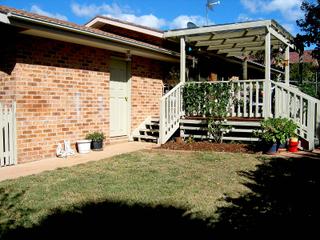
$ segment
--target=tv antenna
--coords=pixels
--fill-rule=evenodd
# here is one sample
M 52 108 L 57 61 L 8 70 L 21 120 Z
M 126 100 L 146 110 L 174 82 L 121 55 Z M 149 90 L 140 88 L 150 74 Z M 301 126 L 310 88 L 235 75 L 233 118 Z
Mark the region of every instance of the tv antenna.
M 213 10 L 214 6 L 220 4 L 220 1 L 207 0 L 206 7 L 206 21 L 208 26 L 208 12 L 209 10 Z

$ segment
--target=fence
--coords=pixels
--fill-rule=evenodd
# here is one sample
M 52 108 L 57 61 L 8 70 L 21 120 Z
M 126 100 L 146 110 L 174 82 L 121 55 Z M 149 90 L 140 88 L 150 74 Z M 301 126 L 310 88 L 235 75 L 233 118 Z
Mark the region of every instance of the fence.
M 4 106 L 0 103 L 0 167 L 10 166 L 11 165 L 15 165 L 17 161 L 16 140 L 16 105 L 17 104 L 13 103 L 11 108 Z

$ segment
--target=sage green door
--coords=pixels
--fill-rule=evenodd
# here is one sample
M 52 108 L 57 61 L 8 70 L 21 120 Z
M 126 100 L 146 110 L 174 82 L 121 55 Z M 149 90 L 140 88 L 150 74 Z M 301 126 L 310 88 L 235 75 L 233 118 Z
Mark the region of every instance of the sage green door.
M 127 64 L 125 61 L 112 59 L 110 65 L 110 137 L 124 136 L 128 135 L 128 92 L 129 94 L 128 83 Z

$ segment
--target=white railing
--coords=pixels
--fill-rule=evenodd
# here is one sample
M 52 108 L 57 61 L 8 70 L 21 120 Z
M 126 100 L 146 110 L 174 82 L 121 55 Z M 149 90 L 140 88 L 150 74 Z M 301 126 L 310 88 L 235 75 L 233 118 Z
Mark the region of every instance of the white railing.
M 230 106 L 228 117 L 254 117 L 259 118 L 265 116 L 264 99 L 264 80 L 236 80 L 231 81 L 227 81 L 205 82 L 189 82 L 185 84 L 196 84 L 198 85 L 206 83 L 207 84 L 231 84 L 231 94 L 229 108 Z M 203 106 L 199 106 L 200 108 Z
M 254 117 L 258 118 L 264 116 L 264 93 L 263 95 L 264 89 L 264 80 L 239 80 L 235 81 L 231 81 L 231 89 L 230 110 L 229 117 Z
M 0 104 L 0 167 L 8 166 L 16 164 L 17 157 L 16 146 L 16 106 L 14 102 L 11 108 L 3 107 L 1 103 Z
M 183 99 L 182 94 L 184 83 L 180 83 L 171 90 L 161 98 L 160 103 L 160 114 L 159 137 L 159 143 L 164 144 L 174 133 L 179 127 L 180 119 L 183 114 Z
M 320 111 L 320 101 L 302 92 L 295 87 L 286 85 L 287 84 L 271 81 L 271 88 L 274 95 L 272 98 L 272 109 L 274 113 L 275 117 L 284 117 L 292 119 L 297 123 L 298 127 L 297 134 L 301 137 L 308 141 L 309 145 L 309 150 L 312 150 L 314 147 L 314 142 L 315 138 L 319 138 Z
M 292 119 L 298 124 L 297 134 L 309 142 L 309 150 L 314 149 L 315 139 L 320 137 L 320 101 L 302 92 L 296 88 L 279 82 L 260 80 L 238 80 L 236 81 L 230 81 L 210 82 L 210 84 L 231 84 L 231 92 L 229 117 L 253 117 L 257 118 L 278 117 L 284 117 Z M 183 89 L 186 84 L 202 84 L 205 82 L 190 82 L 179 84 L 169 92 L 161 98 L 160 109 L 160 144 L 164 144 L 179 127 L 180 119 L 184 114 L 183 97 Z

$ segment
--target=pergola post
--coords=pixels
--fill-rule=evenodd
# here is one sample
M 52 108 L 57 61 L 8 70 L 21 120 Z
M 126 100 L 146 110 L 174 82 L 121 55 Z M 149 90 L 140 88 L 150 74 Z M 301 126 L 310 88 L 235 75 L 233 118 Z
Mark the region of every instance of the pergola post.
M 271 91 L 271 57 L 271 34 L 269 30 L 269 28 L 267 28 L 267 33 L 265 37 L 265 75 L 264 94 L 264 117 L 266 118 L 271 117 L 271 103 L 272 105 L 271 99 L 272 101 L 271 96 L 272 92 Z
M 249 57 L 245 56 L 242 63 L 242 68 L 243 74 L 242 73 L 243 77 L 242 75 L 243 80 L 247 80 L 248 78 L 248 58 Z
M 180 39 L 180 82 L 184 83 L 186 78 L 186 46 L 185 39 L 186 38 L 182 37 Z
M 285 84 L 289 86 L 290 76 L 290 48 L 287 44 L 285 51 Z

